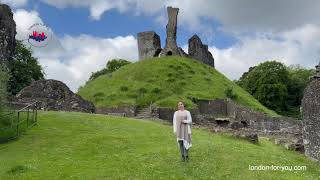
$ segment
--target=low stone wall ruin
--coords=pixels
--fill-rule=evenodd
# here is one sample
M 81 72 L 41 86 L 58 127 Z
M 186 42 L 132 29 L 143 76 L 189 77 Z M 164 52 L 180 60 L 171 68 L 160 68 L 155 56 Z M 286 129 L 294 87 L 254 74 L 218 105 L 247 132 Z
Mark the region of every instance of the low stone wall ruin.
M 129 117 L 134 117 L 136 114 L 136 107 L 134 106 L 128 106 L 126 107 L 112 107 L 108 108 L 104 107 L 97 107 L 96 109 L 96 113 L 98 114 L 102 114 L 115 115 Z
M 230 100 L 219 99 L 215 100 L 199 100 L 197 103 L 198 108 L 189 110 L 192 114 L 193 122 L 202 124 L 205 121 L 214 121 L 213 124 L 219 125 L 219 121 L 225 121 L 222 124 L 225 126 L 236 129 L 238 128 L 245 127 L 266 133 L 278 132 L 278 133 L 301 134 L 302 130 L 302 125 L 301 121 L 296 120 L 292 118 L 286 117 L 271 117 L 261 112 L 258 112 L 237 104 Z M 165 108 L 158 108 L 159 112 L 159 118 L 172 122 L 173 114 L 175 111 L 175 109 Z

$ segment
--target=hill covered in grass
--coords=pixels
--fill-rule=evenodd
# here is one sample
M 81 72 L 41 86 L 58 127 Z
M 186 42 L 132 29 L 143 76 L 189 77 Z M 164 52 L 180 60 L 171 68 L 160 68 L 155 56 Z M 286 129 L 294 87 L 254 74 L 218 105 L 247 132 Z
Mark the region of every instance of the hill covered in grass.
M 255 98 L 215 69 L 207 65 L 192 59 L 173 56 L 167 57 L 155 58 L 138 62 L 124 66 L 110 75 L 103 75 L 93 80 L 86 83 L 86 85 L 79 90 L 78 94 L 84 98 L 94 103 L 96 107 L 112 107 L 130 105 L 146 106 L 153 102 L 162 107 L 176 107 L 177 101 L 182 100 L 186 103 L 187 107 L 193 107 L 195 105 L 192 99 L 223 99 L 229 97 L 238 103 L 256 110 L 264 112 L 270 115 L 276 115 L 276 113 L 268 109 L 258 102 Z
M 193 129 L 193 146 L 190 152 L 190 161 L 186 163 L 181 161 L 175 137 L 172 132 L 172 127 L 156 121 L 140 120 L 92 114 L 62 112 L 39 112 L 38 124 L 17 140 L 4 144 L 0 144 L 0 179 L 131 179 L 318 179 L 320 175 L 320 165 L 309 160 L 297 152 L 289 151 L 266 140 L 261 140 L 261 144 L 257 145 L 225 135 L 211 133 L 204 129 Z M 307 166 L 307 171 L 249 171 L 249 165 Z

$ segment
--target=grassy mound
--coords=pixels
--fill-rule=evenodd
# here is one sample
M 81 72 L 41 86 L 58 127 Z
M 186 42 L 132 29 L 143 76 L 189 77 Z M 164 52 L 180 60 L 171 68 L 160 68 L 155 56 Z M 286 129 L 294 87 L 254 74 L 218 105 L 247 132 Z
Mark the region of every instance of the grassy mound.
M 60 112 L 39 112 L 39 125 L 34 127 L 19 139 L 6 144 L 0 144 L 0 179 L 133 179 L 264 179 L 317 179 L 320 175 L 320 165 L 309 160 L 297 152 L 289 151 L 266 140 L 262 140 L 260 145 L 255 145 L 248 142 L 224 135 L 210 133 L 206 130 L 193 129 L 193 146 L 189 153 L 191 160 L 187 163 L 181 161 L 178 148 L 171 127 L 158 122 L 89 114 Z M 249 165 L 307 166 L 307 171 L 249 171 Z
M 112 107 L 128 105 L 139 105 L 144 106 L 154 102 L 161 107 L 176 107 L 177 101 L 183 100 L 189 108 L 193 106 L 192 98 L 201 99 L 223 99 L 228 97 L 241 104 L 256 110 L 264 112 L 270 115 L 276 115 L 276 113 L 266 108 L 247 92 L 213 68 L 209 66 L 192 59 L 172 56 L 170 57 L 156 58 L 135 63 L 122 67 L 111 75 L 103 75 L 94 80 L 89 82 L 79 90 L 78 94 L 88 100 L 93 102 L 98 107 Z

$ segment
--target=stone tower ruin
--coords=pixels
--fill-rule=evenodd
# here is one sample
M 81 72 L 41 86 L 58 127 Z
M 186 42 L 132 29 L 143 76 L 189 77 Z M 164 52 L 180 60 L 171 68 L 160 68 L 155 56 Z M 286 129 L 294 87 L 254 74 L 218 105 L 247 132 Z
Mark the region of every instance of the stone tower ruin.
M 161 52 L 160 56 L 175 55 L 181 55 L 178 48 L 176 41 L 177 35 L 177 18 L 179 10 L 178 8 L 167 7 L 168 19 L 168 23 L 166 27 L 166 33 L 167 35 L 166 40 L 166 44 L 164 48 Z
M 214 59 L 211 53 L 208 49 L 208 46 L 202 43 L 201 39 L 196 35 L 192 36 L 189 40 L 188 54 L 184 52 L 182 48 L 178 46 L 176 41 L 177 37 L 177 20 L 178 16 L 179 8 L 167 7 L 168 19 L 168 23 L 166 27 L 166 43 L 164 49 L 161 48 L 160 37 L 153 31 L 140 32 L 137 36 L 138 42 L 139 60 L 155 57 L 164 56 L 172 56 L 170 55 L 189 57 L 197 60 L 214 67 Z
M 210 65 L 210 66 L 214 67 L 214 59 L 211 53 L 208 49 L 208 45 L 202 44 L 202 42 L 200 38 L 196 35 L 195 35 L 191 37 L 188 42 L 188 53 L 191 58 L 201 61 L 206 64 Z
M 310 158 L 319 161 L 320 159 L 320 63 L 319 61 L 319 65 L 316 66 L 316 73 L 312 78 L 310 83 L 307 87 L 304 92 L 304 96 L 302 100 L 302 107 L 303 129 L 303 141 L 305 149 L 305 155 Z
M 5 59 L 6 60 L 11 56 L 13 55 L 15 48 L 15 41 L 16 29 L 16 25 L 13 19 L 13 14 L 9 6 L 4 4 L 0 4 L 0 63 L 3 63 Z
M 138 39 L 139 54 L 139 58 L 140 60 L 152 57 L 158 57 L 161 51 L 161 45 L 160 36 L 158 35 L 153 31 L 149 31 L 145 32 L 142 32 L 138 33 Z

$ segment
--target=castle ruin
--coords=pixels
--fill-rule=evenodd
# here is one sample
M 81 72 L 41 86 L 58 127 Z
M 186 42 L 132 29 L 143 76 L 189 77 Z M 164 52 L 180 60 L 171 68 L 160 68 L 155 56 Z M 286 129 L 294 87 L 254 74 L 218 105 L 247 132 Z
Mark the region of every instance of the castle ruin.
M 316 160 L 320 161 L 320 63 L 319 61 L 319 65 L 316 66 L 316 73 L 312 78 L 312 79 L 310 83 L 307 87 L 304 92 L 304 96 L 302 100 L 302 107 L 303 129 L 303 141 L 305 149 L 305 155 L 310 158 Z
M 16 26 L 15 22 L 13 19 L 13 14 L 9 6 L 4 4 L 0 4 L 0 64 L 2 63 L 6 60 L 13 55 L 15 48 L 16 42 L 15 44 Z
M 167 7 L 168 19 L 168 23 L 166 27 L 166 43 L 163 49 L 161 47 L 161 43 L 160 36 L 153 31 L 140 32 L 137 36 L 138 42 L 139 60 L 142 60 L 154 57 L 171 56 L 171 55 L 178 56 L 189 57 L 214 67 L 214 59 L 211 53 L 208 49 L 208 46 L 202 43 L 201 39 L 197 35 L 193 35 L 188 42 L 189 47 L 188 48 L 188 54 L 184 52 L 182 48 L 178 46 L 176 41 L 177 35 L 177 19 L 179 8 Z

